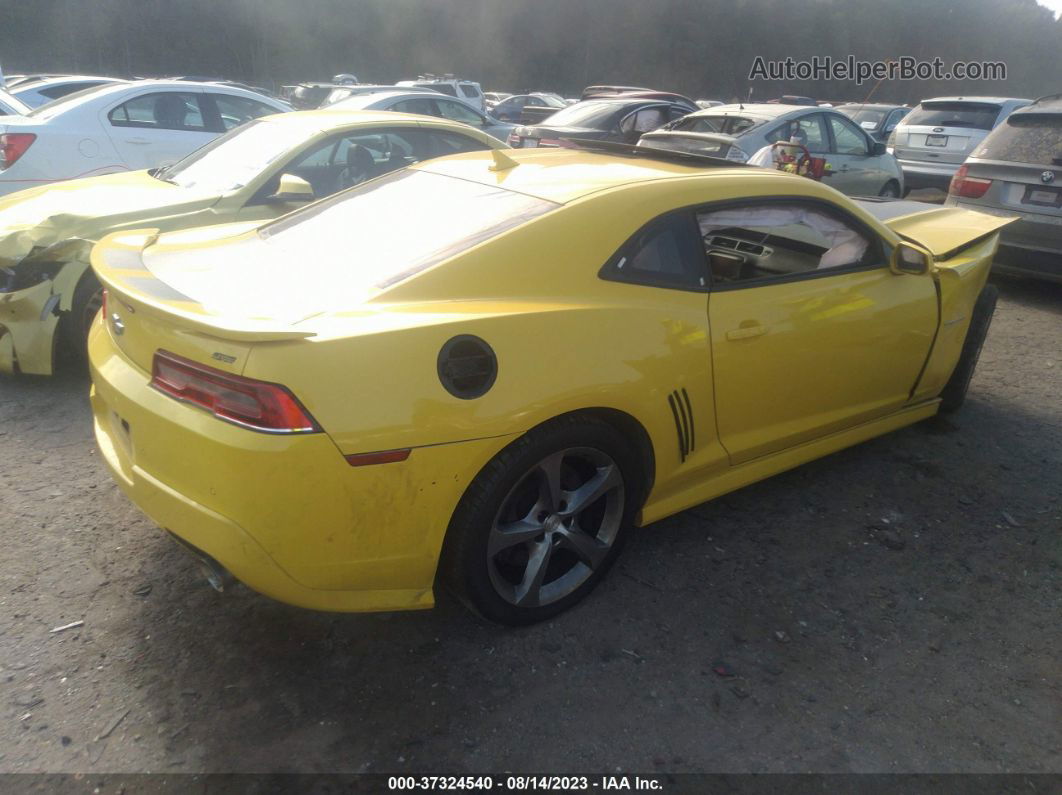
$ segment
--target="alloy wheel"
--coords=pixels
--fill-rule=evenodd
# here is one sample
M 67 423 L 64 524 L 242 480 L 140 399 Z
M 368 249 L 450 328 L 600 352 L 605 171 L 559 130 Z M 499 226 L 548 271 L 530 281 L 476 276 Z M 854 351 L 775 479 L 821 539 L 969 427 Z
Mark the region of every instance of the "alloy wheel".
M 599 450 L 587 447 L 572 447 L 552 454 L 542 459 L 521 478 L 503 501 L 490 529 L 487 545 L 487 561 L 490 580 L 497 594 L 507 602 L 521 608 L 541 607 L 562 599 L 580 587 L 606 559 L 619 534 L 624 512 L 625 486 L 621 470 L 610 456 Z

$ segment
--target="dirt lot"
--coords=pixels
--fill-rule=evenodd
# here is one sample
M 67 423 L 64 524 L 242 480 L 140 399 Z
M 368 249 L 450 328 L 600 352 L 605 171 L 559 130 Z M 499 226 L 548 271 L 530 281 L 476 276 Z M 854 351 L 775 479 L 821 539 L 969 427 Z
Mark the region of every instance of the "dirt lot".
M 244 589 L 219 596 L 205 587 L 184 555 L 125 500 L 106 474 L 93 448 L 84 376 L 70 373 L 53 379 L 0 379 L 0 771 L 358 771 L 443 773 L 617 771 L 1062 771 L 1059 616 L 1062 588 L 1062 287 L 1004 281 L 999 308 L 965 410 L 845 451 L 636 532 L 612 575 L 586 603 L 552 623 L 516 632 L 481 623 L 447 598 L 432 612 L 368 616 L 315 614 L 277 604 Z M 49 630 L 80 619 L 85 626 L 55 633 Z M 733 678 L 713 671 L 724 662 Z

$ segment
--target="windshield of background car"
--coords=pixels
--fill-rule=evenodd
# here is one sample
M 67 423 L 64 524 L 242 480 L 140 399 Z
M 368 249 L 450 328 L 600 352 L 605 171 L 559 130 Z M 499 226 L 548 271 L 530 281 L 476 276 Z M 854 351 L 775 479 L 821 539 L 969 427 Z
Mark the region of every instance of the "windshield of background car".
M 842 107 L 837 109 L 858 124 L 864 129 L 872 131 L 877 128 L 885 117 L 887 112 L 883 110 L 875 110 L 862 108 L 846 108 Z
M 1062 166 L 1062 113 L 1052 114 L 1028 114 L 1012 115 L 983 141 L 981 148 L 976 151 L 975 157 L 988 159 L 1048 166 Z
M 616 103 L 586 101 L 567 107 L 549 117 L 549 125 L 560 127 L 584 127 L 594 129 L 605 129 L 609 127 L 620 108 Z
M 267 262 L 298 263 L 297 275 L 274 274 L 280 283 L 285 278 L 296 278 L 299 288 L 315 295 L 314 284 L 343 301 L 364 299 L 371 291 L 384 289 L 457 254 L 557 208 L 558 204 L 494 186 L 418 170 L 403 170 L 389 174 L 292 213 L 259 229 L 257 234 L 269 247 L 281 250 Z
M 903 119 L 903 125 L 911 126 L 958 127 L 985 130 L 991 130 L 1001 110 L 1000 105 L 981 103 L 959 102 L 932 102 L 921 104 Z
M 733 115 L 712 115 L 710 116 L 688 116 L 678 121 L 670 129 L 679 131 L 713 133 L 719 133 L 737 136 L 763 123 L 763 120 Z
M 172 182 L 181 187 L 212 193 L 224 193 L 241 188 L 260 174 L 270 165 L 307 139 L 308 133 L 303 126 L 263 121 L 251 121 L 217 138 L 177 163 L 156 173 L 157 178 Z

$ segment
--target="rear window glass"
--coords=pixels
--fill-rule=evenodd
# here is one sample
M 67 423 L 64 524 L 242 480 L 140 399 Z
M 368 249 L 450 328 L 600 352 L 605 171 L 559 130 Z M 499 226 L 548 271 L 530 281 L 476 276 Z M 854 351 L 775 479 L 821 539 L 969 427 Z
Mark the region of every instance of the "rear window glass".
M 671 129 L 691 132 L 718 133 L 730 135 L 739 135 L 761 124 L 763 120 L 730 115 L 720 115 L 700 116 L 687 116 L 676 123 Z
M 904 125 L 913 126 L 956 127 L 986 130 L 991 130 L 1001 110 L 1001 106 L 990 104 L 959 102 L 942 102 L 940 103 L 924 103 L 915 108 L 903 121 Z
M 268 245 L 290 252 L 290 262 L 300 262 L 298 281 L 302 287 L 313 281 L 328 285 L 328 292 L 344 299 L 386 288 L 463 251 L 544 214 L 558 206 L 552 202 L 492 186 L 423 171 L 403 169 L 296 211 L 259 229 L 259 237 Z
M 1010 117 L 984 140 L 980 149 L 976 150 L 975 157 L 1013 162 L 1057 166 L 1062 165 L 1062 114 L 1020 114 Z
M 638 146 L 661 150 L 677 151 L 716 157 L 725 157 L 731 146 L 729 142 L 715 141 L 706 138 L 665 135 L 655 136 L 650 135 L 641 137 Z
M 604 102 L 585 101 L 567 107 L 552 115 L 549 120 L 551 126 L 562 126 L 583 127 L 595 129 L 606 129 L 620 110 L 625 108 L 614 103 Z

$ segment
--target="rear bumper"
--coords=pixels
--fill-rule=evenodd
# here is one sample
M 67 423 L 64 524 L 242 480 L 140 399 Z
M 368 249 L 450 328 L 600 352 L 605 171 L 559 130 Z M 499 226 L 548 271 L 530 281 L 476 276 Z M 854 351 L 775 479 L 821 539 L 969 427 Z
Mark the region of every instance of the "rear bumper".
M 1062 281 L 1062 218 L 1038 215 L 1021 211 L 955 200 L 949 197 L 946 204 L 993 215 L 1018 217 L 1017 221 L 1000 230 L 1000 245 L 993 264 L 993 272 L 1042 278 L 1054 281 Z
M 213 558 L 244 584 L 277 600 L 312 609 L 356 612 L 428 608 L 434 603 L 432 590 L 441 546 L 451 514 L 472 477 L 507 440 L 480 440 L 415 449 L 405 462 L 351 468 L 326 434 L 283 436 L 257 433 L 226 423 L 194 407 L 177 402 L 150 387 L 148 376 L 116 349 L 104 324 L 97 322 L 90 336 L 89 348 L 93 385 L 91 397 L 97 442 L 103 458 L 122 491 L 157 524 Z
M 897 159 L 902 169 L 907 189 L 937 188 L 947 192 L 951 179 L 959 168 L 960 164 L 931 163 L 923 161 Z

